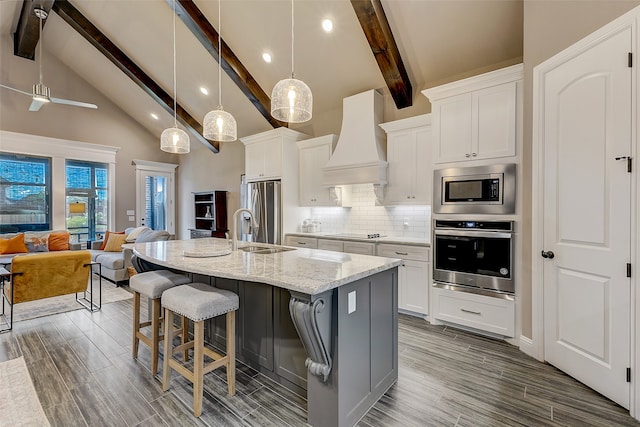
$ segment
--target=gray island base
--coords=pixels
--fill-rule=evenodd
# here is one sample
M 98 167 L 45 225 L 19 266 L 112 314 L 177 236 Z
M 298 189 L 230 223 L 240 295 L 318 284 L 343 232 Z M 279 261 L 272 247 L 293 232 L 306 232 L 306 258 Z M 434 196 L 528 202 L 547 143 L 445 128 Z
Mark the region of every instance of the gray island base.
M 135 245 L 134 252 L 149 269 L 158 266 L 191 273 L 194 280 L 238 293 L 241 306 L 237 314 L 237 358 L 295 392 L 307 397 L 307 415 L 309 425 L 316 426 L 353 426 L 398 379 L 397 295 L 397 267 L 401 261 L 397 259 L 305 249 L 266 254 L 237 250 L 226 256 L 212 257 L 184 257 L 184 252 L 217 253 L 228 243 L 221 239 L 199 239 L 195 240 L 144 243 Z M 213 319 L 208 327 L 207 340 L 214 345 L 224 344 L 224 320 Z

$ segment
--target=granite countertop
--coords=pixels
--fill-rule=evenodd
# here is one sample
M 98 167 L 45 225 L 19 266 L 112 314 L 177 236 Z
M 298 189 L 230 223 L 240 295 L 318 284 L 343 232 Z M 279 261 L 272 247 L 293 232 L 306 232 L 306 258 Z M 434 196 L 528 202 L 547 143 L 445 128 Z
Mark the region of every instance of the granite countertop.
M 194 273 L 217 277 L 251 281 L 264 283 L 289 290 L 311 295 L 315 295 L 374 274 L 401 265 L 400 259 L 301 248 L 270 254 L 261 254 L 241 251 L 232 251 L 229 255 L 204 257 L 190 257 L 184 256 L 185 251 L 202 255 L 224 251 L 230 249 L 227 239 L 209 238 L 176 240 L 135 244 L 134 253 L 144 260 L 166 267 Z M 239 242 L 240 247 L 255 245 L 274 248 L 278 246 L 259 243 L 254 244 Z
M 345 236 L 344 233 L 328 232 L 324 232 L 308 233 L 301 232 L 297 233 L 287 233 L 287 235 L 296 236 L 318 238 L 348 241 L 356 241 L 376 243 L 401 244 L 419 246 L 430 246 L 430 239 L 426 238 L 399 237 L 397 236 L 386 236 L 378 238 L 369 238 L 349 236 Z

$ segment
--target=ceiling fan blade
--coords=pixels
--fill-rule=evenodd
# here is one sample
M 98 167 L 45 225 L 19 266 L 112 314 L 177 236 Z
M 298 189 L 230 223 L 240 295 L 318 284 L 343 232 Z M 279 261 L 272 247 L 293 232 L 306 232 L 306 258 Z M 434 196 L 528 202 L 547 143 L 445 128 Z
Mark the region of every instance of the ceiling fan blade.
M 31 97 L 34 94 L 27 92 L 23 91 L 12 87 L 1 84 L 0 83 L 0 87 L 2 87 L 19 93 L 24 94 Z
M 39 111 L 39 110 L 45 102 L 40 101 L 35 99 L 33 99 L 31 104 L 29 108 L 29 111 L 34 112 Z
M 51 97 L 50 99 L 52 103 L 63 104 L 74 106 L 89 108 L 96 109 L 98 108 L 97 105 L 89 103 L 64 99 Z

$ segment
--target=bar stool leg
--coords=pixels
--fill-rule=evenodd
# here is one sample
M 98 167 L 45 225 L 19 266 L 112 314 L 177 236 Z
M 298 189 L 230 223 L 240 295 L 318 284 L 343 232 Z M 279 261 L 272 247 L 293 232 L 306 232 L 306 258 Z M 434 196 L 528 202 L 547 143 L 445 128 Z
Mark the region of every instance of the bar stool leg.
M 168 309 L 164 309 L 164 360 L 163 365 L 162 388 L 163 391 L 167 391 L 170 385 L 171 371 L 170 364 L 169 362 L 172 358 L 173 351 L 172 347 L 173 337 L 173 320 L 174 316 L 172 311 Z
M 188 342 L 189 342 L 188 321 L 188 320 L 185 316 L 181 316 L 181 325 L 182 331 L 181 338 L 181 342 L 183 345 Z M 188 361 L 189 357 L 188 353 L 188 349 L 185 347 L 183 351 L 183 361 L 186 362 Z
M 134 292 L 133 299 L 133 332 L 132 353 L 133 357 L 137 359 L 138 353 L 139 344 L 139 340 L 136 333 L 140 330 L 140 295 L 138 292 Z
M 228 360 L 226 366 L 227 371 L 228 393 L 231 396 L 235 395 L 236 389 L 236 375 L 235 371 L 236 367 L 235 360 L 235 317 L 236 311 L 231 311 L 226 314 L 226 351 Z
M 194 416 L 199 417 L 202 412 L 203 394 L 204 348 L 204 321 L 194 322 L 194 369 L 193 373 L 194 399 Z
M 154 377 L 158 372 L 159 343 L 159 336 L 161 325 L 159 321 L 161 313 L 161 302 L 160 298 L 152 299 L 152 308 L 151 331 L 152 334 L 151 339 L 151 349 L 152 353 L 151 372 Z

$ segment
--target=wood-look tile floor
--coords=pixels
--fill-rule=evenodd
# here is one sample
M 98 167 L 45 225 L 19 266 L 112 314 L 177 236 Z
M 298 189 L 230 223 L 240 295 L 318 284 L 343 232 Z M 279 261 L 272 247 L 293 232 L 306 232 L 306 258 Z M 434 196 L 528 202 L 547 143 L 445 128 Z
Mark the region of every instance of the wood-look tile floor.
M 0 361 L 24 356 L 43 407 L 52 426 L 306 426 L 306 400 L 278 385 L 244 365 L 238 364 L 236 397 L 227 397 L 224 372 L 218 371 L 206 375 L 203 414 L 199 419 L 191 415 L 192 391 L 190 383 L 177 376 L 173 377 L 171 390 L 163 394 L 159 378 L 153 378 L 148 370 L 150 351 L 141 344 L 138 362 L 131 357 L 131 300 L 103 305 L 103 310 L 94 314 L 81 310 L 15 323 L 13 332 L 0 334 Z M 625 410 L 554 368 L 530 358 L 511 345 L 451 328 L 430 325 L 422 320 L 401 315 L 399 325 L 399 380 L 363 418 L 357 426 L 566 426 L 640 426 Z

